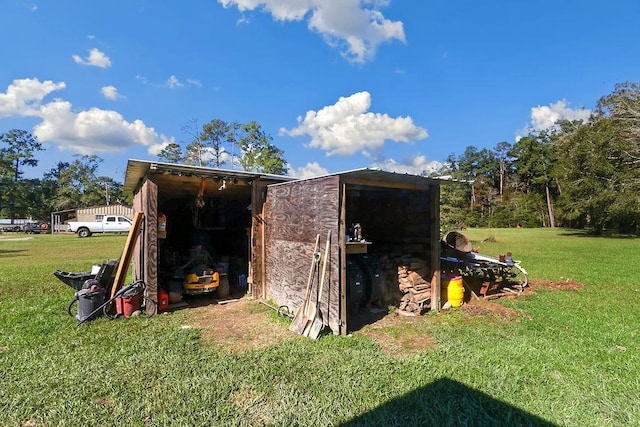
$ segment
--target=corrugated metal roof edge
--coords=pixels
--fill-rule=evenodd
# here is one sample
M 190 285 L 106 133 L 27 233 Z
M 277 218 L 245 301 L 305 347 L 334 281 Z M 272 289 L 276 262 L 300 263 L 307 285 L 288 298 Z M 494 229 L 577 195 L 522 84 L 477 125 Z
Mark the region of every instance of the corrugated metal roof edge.
M 221 174 L 238 177 L 249 178 L 260 178 L 291 181 L 296 178 L 281 175 L 226 169 L 205 167 L 154 161 L 133 159 L 129 159 L 127 163 L 127 168 L 125 174 L 125 181 L 123 187 L 124 192 L 134 192 L 139 182 L 149 171 L 153 169 L 181 171 L 185 173 L 199 173 L 207 175 L 212 175 Z
M 432 182 L 452 182 L 448 180 L 405 173 L 401 173 L 372 168 L 368 168 L 367 167 L 344 171 L 304 178 L 298 178 L 294 181 L 303 181 L 334 176 L 364 176 L 376 174 L 397 177 L 401 177 L 405 176 L 409 179 L 419 179 Z M 270 186 L 286 185 L 287 181 L 282 183 L 272 184 Z

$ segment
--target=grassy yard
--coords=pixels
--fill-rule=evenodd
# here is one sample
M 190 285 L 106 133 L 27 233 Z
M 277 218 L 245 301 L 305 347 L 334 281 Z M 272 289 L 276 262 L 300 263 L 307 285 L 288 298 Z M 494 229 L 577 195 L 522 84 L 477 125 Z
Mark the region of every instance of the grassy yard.
M 248 303 L 253 320 L 257 314 L 287 338 L 267 346 L 237 352 L 206 338 L 194 318 L 196 310 L 182 310 L 169 314 L 112 321 L 103 318 L 79 327 L 65 311 L 74 291 L 52 276 L 53 270 L 81 271 L 120 255 L 127 236 L 107 235 L 81 239 L 74 236 L 35 235 L 31 240 L 12 240 L 24 234 L 0 236 L 0 426 L 39 426 L 96 425 L 150 426 L 359 425 L 365 426 L 550 425 L 585 426 L 640 425 L 640 328 L 639 239 L 630 237 L 591 237 L 569 230 L 463 230 L 482 254 L 495 256 L 510 250 L 528 271 L 534 287 L 525 295 L 492 303 L 504 311 L 457 309 L 403 321 L 401 325 L 386 322 L 377 328 L 378 335 L 427 340 L 431 345 L 410 353 L 400 344 L 390 349 L 363 331 L 349 337 L 323 336 L 316 342 L 287 332 L 288 323 L 262 304 Z M 542 285 L 542 280 L 584 284 L 579 290 L 564 290 Z

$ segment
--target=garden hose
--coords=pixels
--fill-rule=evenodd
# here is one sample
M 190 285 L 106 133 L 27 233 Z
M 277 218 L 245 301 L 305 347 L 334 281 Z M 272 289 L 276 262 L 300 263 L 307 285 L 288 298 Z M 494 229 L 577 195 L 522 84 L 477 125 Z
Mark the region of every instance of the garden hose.
M 145 286 L 144 282 L 141 279 L 129 285 L 125 286 L 116 292 L 112 298 L 108 300 L 96 309 L 88 316 L 79 322 L 77 326 L 79 326 L 89 319 L 94 315 L 104 309 L 108 304 L 112 302 L 117 298 L 124 297 L 122 296 L 133 289 L 144 290 Z

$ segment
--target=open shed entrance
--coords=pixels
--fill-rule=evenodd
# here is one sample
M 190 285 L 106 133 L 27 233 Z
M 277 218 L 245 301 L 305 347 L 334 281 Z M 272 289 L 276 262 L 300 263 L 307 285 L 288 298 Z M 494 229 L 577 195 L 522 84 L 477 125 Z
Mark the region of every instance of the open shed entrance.
M 158 211 L 159 225 L 164 218 L 166 222 L 166 236 L 159 229 L 158 236 L 158 286 L 169 294 L 170 302 L 175 303 L 181 301 L 183 297 L 212 296 L 224 298 L 246 292 L 246 280 L 250 255 L 251 201 L 251 186 L 236 179 L 232 180 L 202 178 L 198 184 L 196 192 L 188 192 L 183 189 L 168 185 L 158 187 Z
M 155 313 L 156 305 L 166 299 L 172 304 L 184 303 L 184 297 L 195 298 L 205 295 L 225 298 L 246 293 L 250 284 L 250 276 L 259 260 L 252 260 L 252 254 L 261 234 L 256 230 L 264 203 L 264 188 L 271 183 L 290 181 L 291 178 L 251 172 L 219 169 L 129 159 L 124 188 L 134 194 L 134 211 L 144 213 L 144 226 L 135 251 L 136 277 L 146 282 L 147 311 Z
M 391 306 L 396 307 L 406 314 L 419 314 L 431 307 L 432 293 L 432 279 L 438 266 L 432 259 L 432 241 L 434 214 L 430 200 L 434 196 L 431 190 L 380 187 L 372 185 L 346 184 L 344 188 L 345 246 L 344 266 L 346 293 L 347 323 L 349 331 L 354 331 L 383 317 Z
M 305 301 L 316 301 L 324 324 L 335 334 L 346 334 L 380 318 L 387 313 L 390 306 L 394 306 L 407 313 L 416 315 L 430 308 L 439 308 L 440 299 L 439 230 L 439 182 L 431 178 L 366 169 L 362 169 L 268 186 L 265 206 L 265 230 L 264 254 L 265 276 L 264 287 L 266 297 L 294 311 L 309 305 Z M 314 243 L 317 235 L 322 248 L 329 232 L 331 236 L 326 278 L 322 292 L 310 287 L 305 273 L 314 262 Z

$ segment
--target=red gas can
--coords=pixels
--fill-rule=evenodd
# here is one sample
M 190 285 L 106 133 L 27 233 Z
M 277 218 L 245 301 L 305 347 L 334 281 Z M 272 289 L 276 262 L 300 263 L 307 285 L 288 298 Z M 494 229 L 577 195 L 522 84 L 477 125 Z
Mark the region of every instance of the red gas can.
M 158 302 L 157 307 L 158 311 L 163 311 L 169 308 L 169 296 L 168 292 L 163 289 L 159 289 L 158 292 Z

